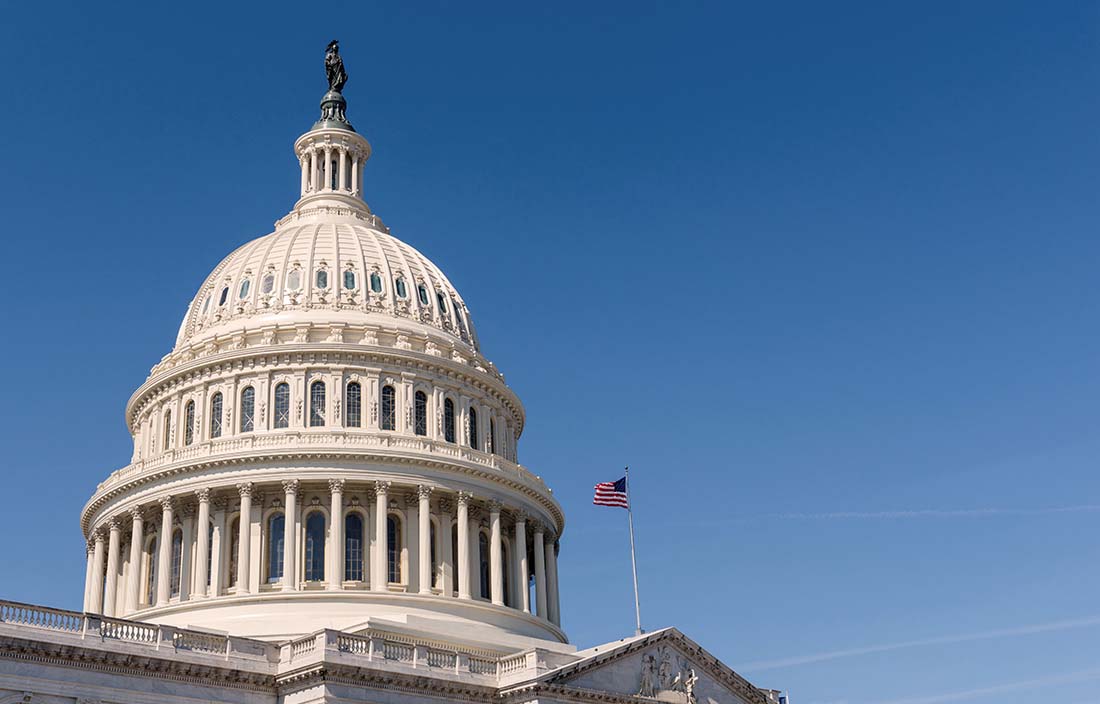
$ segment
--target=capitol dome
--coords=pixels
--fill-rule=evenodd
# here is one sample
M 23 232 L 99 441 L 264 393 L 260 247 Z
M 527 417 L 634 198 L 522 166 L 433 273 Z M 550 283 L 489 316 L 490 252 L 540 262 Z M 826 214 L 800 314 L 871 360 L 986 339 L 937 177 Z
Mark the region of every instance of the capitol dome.
M 482 355 L 469 308 L 443 272 L 415 248 L 393 236 L 361 197 L 362 173 L 371 145 L 347 123 L 341 94 L 331 90 L 322 100 L 322 118 L 293 144 L 300 175 L 300 199 L 270 233 L 237 247 L 207 276 L 186 311 L 173 347 L 128 400 L 125 418 L 134 443 L 131 461 L 101 482 L 82 512 L 81 525 L 88 543 L 85 611 L 278 641 L 329 628 L 355 633 L 381 628 L 454 644 L 477 644 L 478 653 L 510 652 L 519 647 L 571 648 L 560 626 L 557 562 L 565 515 L 544 480 L 518 463 L 517 445 L 525 423 L 524 407 L 494 365 Z

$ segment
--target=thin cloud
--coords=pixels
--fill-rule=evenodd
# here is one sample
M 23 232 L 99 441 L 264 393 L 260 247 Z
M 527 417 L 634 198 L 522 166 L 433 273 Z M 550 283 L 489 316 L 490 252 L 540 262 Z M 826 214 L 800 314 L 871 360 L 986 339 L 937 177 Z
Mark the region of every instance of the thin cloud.
M 794 520 L 884 519 L 953 518 L 974 518 L 1000 516 L 1036 516 L 1058 514 L 1100 512 L 1100 503 L 1068 506 L 1036 508 L 980 508 L 958 509 L 926 509 L 874 511 L 808 512 L 791 512 L 756 514 L 754 518 L 762 518 Z
M 1091 627 L 1100 626 L 1100 616 L 1059 621 L 971 633 L 950 635 L 838 650 L 771 660 L 767 660 L 744 663 L 733 669 L 740 671 L 758 671 L 783 668 L 911 648 L 1005 638 Z
M 989 686 L 934 695 L 911 697 L 881 701 L 876 704 L 943 704 L 947 702 L 954 702 L 970 700 L 993 695 L 1051 686 L 1096 680 L 1100 678 L 1100 667 L 1073 672 Z

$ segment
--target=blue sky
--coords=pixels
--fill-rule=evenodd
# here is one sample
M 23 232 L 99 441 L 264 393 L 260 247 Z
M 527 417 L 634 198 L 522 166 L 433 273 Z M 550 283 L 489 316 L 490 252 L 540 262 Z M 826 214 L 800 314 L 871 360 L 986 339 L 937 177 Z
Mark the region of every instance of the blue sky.
M 788 688 L 796 704 L 1062 701 L 1100 703 L 1100 432 L 1100 336 L 1097 331 L 1100 204 L 1100 7 L 1099 3 L 606 3 L 502 4 L 329 2 L 319 5 L 8 3 L 0 29 L 3 246 L 0 426 L 3 430 L 0 597 L 78 609 L 85 567 L 77 513 L 100 479 L 129 460 L 124 401 L 171 345 L 184 309 L 206 273 L 236 245 L 264 233 L 294 204 L 299 180 L 290 145 L 316 118 L 325 43 L 339 37 L 348 69 L 349 118 L 375 147 L 365 178 L 366 198 L 392 229 L 443 267 L 471 306 L 483 345 L 528 407 L 520 460 L 548 479 L 568 512 L 561 565 L 564 626 L 582 647 L 630 634 L 632 607 L 625 514 L 590 506 L 592 485 L 632 467 L 644 625 L 675 625 L 759 685 Z

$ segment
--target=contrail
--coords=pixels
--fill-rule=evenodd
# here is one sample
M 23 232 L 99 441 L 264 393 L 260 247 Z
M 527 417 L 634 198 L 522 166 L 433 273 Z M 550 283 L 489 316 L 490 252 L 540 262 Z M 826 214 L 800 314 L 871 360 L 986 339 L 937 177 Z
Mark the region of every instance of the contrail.
M 1027 680 L 1006 683 L 979 688 L 935 695 L 912 697 L 882 701 L 876 704 L 938 704 L 961 701 L 983 697 L 991 695 L 1063 684 L 1073 683 L 1100 679 L 1100 669 L 1093 668 L 1087 670 L 1083 670 Z
M 758 514 L 747 519 L 762 518 L 796 520 L 872 519 L 955 518 L 987 517 L 992 516 L 1031 516 L 1073 513 L 1095 512 L 1100 511 L 1100 503 L 1057 507 L 1033 508 L 991 508 L 890 510 L 886 511 L 851 511 L 804 513 L 795 512 Z
M 734 669 L 740 671 L 757 671 L 781 668 L 891 651 L 909 648 L 958 643 L 1028 635 L 1049 632 L 1100 626 L 1100 616 L 1060 621 L 972 633 L 951 635 L 839 650 L 772 660 L 767 660 L 744 663 Z

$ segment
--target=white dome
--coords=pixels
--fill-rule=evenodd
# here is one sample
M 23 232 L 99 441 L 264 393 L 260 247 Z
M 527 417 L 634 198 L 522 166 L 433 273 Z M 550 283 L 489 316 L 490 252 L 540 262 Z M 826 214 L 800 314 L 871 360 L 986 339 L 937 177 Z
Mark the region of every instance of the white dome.
M 243 245 L 222 260 L 208 276 L 189 306 L 176 339 L 176 350 L 209 340 L 271 325 L 318 324 L 361 325 L 426 328 L 445 335 L 444 341 L 478 350 L 477 340 L 466 304 L 441 270 L 416 249 L 390 235 L 376 216 L 357 213 L 336 220 L 330 215 L 322 219 L 289 217 L 277 224 L 276 231 Z

